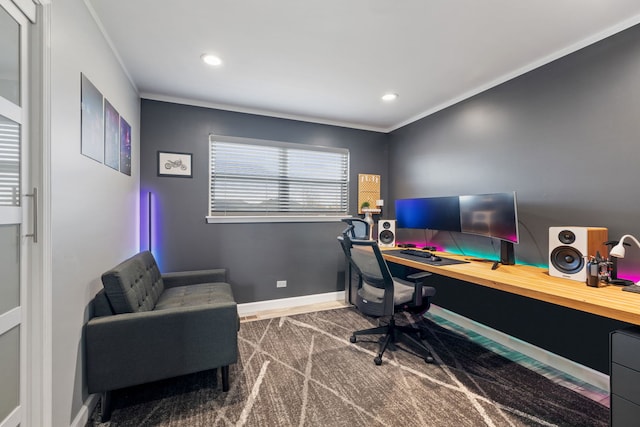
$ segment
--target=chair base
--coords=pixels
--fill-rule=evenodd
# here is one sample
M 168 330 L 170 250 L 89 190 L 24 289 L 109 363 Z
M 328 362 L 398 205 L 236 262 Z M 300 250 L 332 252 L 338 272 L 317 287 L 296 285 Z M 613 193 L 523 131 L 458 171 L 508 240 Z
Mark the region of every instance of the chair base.
M 385 351 L 396 343 L 403 339 L 407 340 L 423 354 L 418 355 L 427 363 L 435 363 L 434 359 L 430 351 L 423 341 L 420 336 L 420 330 L 414 328 L 410 326 L 400 326 L 396 325 L 393 315 L 387 325 L 352 332 L 350 339 L 351 344 L 357 342 L 357 336 L 362 335 L 368 335 L 383 334 L 379 341 L 379 350 L 378 354 L 374 359 L 374 363 L 378 366 L 382 364 L 382 358 Z M 416 334 L 418 337 L 416 340 Z

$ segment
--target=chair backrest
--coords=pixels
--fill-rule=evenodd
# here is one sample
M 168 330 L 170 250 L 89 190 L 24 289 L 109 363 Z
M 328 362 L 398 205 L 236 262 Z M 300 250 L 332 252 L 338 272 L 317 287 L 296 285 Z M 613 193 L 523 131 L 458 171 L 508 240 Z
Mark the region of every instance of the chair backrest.
M 376 316 L 391 315 L 394 311 L 394 288 L 393 279 L 386 263 L 376 242 L 372 240 L 351 239 L 347 233 L 343 233 L 341 243 L 347 257 L 360 276 L 362 284 L 357 294 L 356 307 L 365 314 Z

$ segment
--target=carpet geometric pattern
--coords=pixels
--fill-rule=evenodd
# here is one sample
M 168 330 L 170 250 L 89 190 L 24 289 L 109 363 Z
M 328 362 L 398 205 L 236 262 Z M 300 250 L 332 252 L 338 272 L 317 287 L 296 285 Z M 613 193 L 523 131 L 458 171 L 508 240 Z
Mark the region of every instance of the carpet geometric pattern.
M 373 326 L 376 322 L 361 315 L 352 307 L 243 323 L 239 333 L 239 362 L 230 368 L 231 388 L 224 394 L 213 370 L 112 392 L 113 412 L 109 423 L 89 422 L 95 426 L 297 426 L 363 426 L 372 427 L 395 426 L 608 426 L 608 408 L 557 384 L 470 341 L 466 338 L 425 319 L 407 317 L 398 321 L 423 329 L 436 363 L 428 364 L 415 355 L 400 348 L 385 353 L 382 366 L 375 366 L 373 359 L 377 353 L 377 336 L 363 337 L 353 344 L 348 341 L 352 331 Z

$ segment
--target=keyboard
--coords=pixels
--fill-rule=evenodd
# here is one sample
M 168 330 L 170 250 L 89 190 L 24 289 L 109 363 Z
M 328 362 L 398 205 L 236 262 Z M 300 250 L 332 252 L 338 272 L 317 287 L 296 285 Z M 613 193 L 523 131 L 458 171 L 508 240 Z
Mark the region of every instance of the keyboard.
M 632 284 L 634 285 L 629 285 L 622 288 L 623 291 L 626 291 L 636 293 L 640 293 L 640 286 L 638 285 Z
M 432 258 L 433 254 L 427 251 L 425 251 L 414 249 L 405 249 L 400 251 L 400 253 L 424 258 Z

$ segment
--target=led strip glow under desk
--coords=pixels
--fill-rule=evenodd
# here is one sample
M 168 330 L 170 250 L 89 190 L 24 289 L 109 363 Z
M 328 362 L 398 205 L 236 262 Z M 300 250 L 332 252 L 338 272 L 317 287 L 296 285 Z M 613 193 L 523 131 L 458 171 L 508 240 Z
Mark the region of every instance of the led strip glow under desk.
M 431 265 L 426 263 L 393 255 L 394 249 L 382 249 L 383 256 L 387 261 L 475 284 L 534 299 L 629 323 L 640 326 L 640 294 L 622 291 L 619 286 L 607 286 L 599 288 L 590 287 L 582 282 L 549 276 L 547 269 L 525 265 L 501 265 L 493 271 L 491 262 L 470 261 L 470 257 L 440 252 L 431 252 L 438 256 L 467 261 L 468 263 L 444 266 Z

